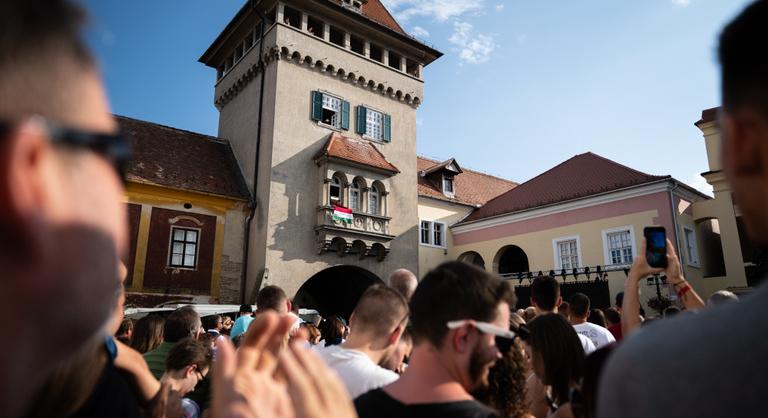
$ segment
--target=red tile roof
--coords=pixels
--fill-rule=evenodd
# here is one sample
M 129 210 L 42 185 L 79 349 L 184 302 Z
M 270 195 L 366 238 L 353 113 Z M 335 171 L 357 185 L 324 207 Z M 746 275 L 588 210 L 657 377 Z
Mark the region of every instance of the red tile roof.
M 454 198 L 449 198 L 443 194 L 441 180 L 430 176 L 422 177 L 421 174 L 439 166 L 444 166 L 451 161 L 442 162 L 418 156 L 417 160 L 418 180 L 418 196 L 428 197 L 450 202 L 474 206 L 482 205 L 491 199 L 514 188 L 517 184 L 511 181 L 464 168 L 462 168 L 462 172 L 454 177 Z
M 368 0 L 362 7 L 362 14 L 372 20 L 402 34 L 407 35 L 406 33 L 382 3 L 378 0 Z
M 137 183 L 150 184 L 247 200 L 249 193 L 244 179 L 228 142 L 214 137 L 177 129 L 153 123 L 120 116 L 116 116 L 119 126 L 133 146 L 133 157 L 128 168 L 128 181 Z
M 332 133 L 323 147 L 315 157 L 315 161 L 325 157 L 338 159 L 355 163 L 366 166 L 375 168 L 395 174 L 400 172 L 394 165 L 387 161 L 383 154 L 370 142 L 365 140 L 360 140 L 346 137 L 338 133 Z
M 657 181 L 672 178 L 668 176 L 658 176 L 646 174 L 630 168 L 595 154 L 589 152 L 574 157 L 539 175 L 490 201 L 467 217 L 464 222 L 474 221 L 495 216 L 557 203 Z
M 713 107 L 715 108 L 706 109 L 702 111 L 701 119 L 694 124 L 697 126 L 706 123 L 710 122 L 717 121 L 719 110 L 720 112 L 720 107 Z

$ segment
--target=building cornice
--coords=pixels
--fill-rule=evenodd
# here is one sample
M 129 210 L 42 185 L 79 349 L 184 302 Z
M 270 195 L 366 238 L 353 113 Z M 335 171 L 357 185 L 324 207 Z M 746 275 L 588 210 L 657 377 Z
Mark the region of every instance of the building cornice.
M 348 72 L 334 63 L 321 60 L 315 60 L 312 56 L 307 55 L 296 49 L 292 49 L 288 46 L 275 45 L 267 49 L 263 58 L 265 67 L 279 60 L 306 67 L 307 69 L 324 73 L 328 76 L 344 81 L 370 91 L 376 92 L 391 99 L 408 105 L 417 108 L 422 104 L 422 98 L 408 93 L 404 93 L 402 89 L 387 87 L 384 83 L 371 79 L 361 72 Z M 215 100 L 215 104 L 220 110 L 241 93 L 247 85 L 254 80 L 256 75 L 260 73 L 259 63 L 256 62 L 239 76 L 228 89 L 221 93 Z M 270 30 L 280 26 L 293 30 L 297 29 L 277 22 Z M 401 75 L 409 77 L 422 83 L 424 81 L 405 74 Z M 302 31 L 296 31 L 305 35 Z
M 524 210 L 466 223 L 452 227 L 453 233 L 458 234 L 518 222 L 569 211 L 596 206 L 617 201 L 663 192 L 672 191 L 674 179 L 663 179 L 654 182 L 613 191 L 587 197 L 536 208 Z

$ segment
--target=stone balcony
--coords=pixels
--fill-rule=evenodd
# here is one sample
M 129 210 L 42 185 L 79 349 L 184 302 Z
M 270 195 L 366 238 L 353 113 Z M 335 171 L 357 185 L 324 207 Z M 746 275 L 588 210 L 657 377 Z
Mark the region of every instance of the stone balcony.
M 389 217 L 364 213 L 353 213 L 353 223 L 349 223 L 333 221 L 333 206 L 320 206 L 318 210 L 318 218 L 315 232 L 317 237 L 318 253 L 334 252 L 342 257 L 348 255 L 356 255 L 361 258 L 370 256 L 383 260 L 389 251 L 389 242 L 395 238 L 389 231 L 390 221 Z

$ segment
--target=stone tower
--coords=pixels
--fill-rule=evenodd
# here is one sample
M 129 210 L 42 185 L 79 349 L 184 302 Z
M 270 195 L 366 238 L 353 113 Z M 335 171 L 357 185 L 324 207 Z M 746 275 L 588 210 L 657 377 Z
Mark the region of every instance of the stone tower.
M 423 68 L 442 54 L 408 35 L 378 0 L 265 0 L 246 3 L 199 60 L 217 71 L 214 103 L 220 112 L 219 137 L 229 140 L 256 204 L 251 222 L 243 228 L 248 251 L 243 299 L 252 302 L 256 291 L 268 283 L 283 287 L 290 296 L 304 288 L 304 300 L 322 297 L 315 288 L 336 292 L 365 287 L 378 279 L 385 280 L 393 270 L 402 267 L 416 271 L 418 262 L 417 172 L 416 167 L 416 112 L 423 99 Z M 322 283 L 309 283 L 322 277 Z

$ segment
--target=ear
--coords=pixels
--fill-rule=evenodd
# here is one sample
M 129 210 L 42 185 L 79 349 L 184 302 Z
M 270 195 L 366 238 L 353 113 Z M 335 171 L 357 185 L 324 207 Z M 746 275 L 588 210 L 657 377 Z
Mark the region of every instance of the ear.
M 401 336 L 404 331 L 405 327 L 404 325 L 401 325 L 391 332 L 388 339 L 387 345 L 390 346 L 396 345 L 399 341 Z
M 535 301 L 533 297 L 531 297 L 529 298 L 530 302 L 530 305 L 536 307 L 537 307 L 536 301 Z
M 464 326 L 453 330 L 450 334 L 451 342 L 454 350 L 458 353 L 463 354 L 470 352 L 472 350 L 473 344 L 472 338 L 469 327 Z
M 46 181 L 51 168 L 45 166 L 52 161 L 52 149 L 42 129 L 34 122 L 28 121 L 12 129 L 0 143 L 0 216 L 4 220 L 0 233 L 9 238 L 9 242 L 17 242 L 20 249 L 28 249 L 35 241 L 33 233 L 38 223 L 46 203 Z
M 192 375 L 194 375 L 196 370 L 196 366 L 194 365 L 188 365 L 184 370 L 184 376 L 187 378 L 192 377 Z
M 563 301 L 562 296 L 559 296 L 555 304 L 555 307 L 560 307 Z
M 766 168 L 765 158 L 768 153 L 768 147 L 764 144 L 768 138 L 768 128 L 764 119 L 752 109 L 746 108 L 730 113 L 725 113 L 721 118 L 724 139 L 722 143 L 723 150 L 722 155 L 723 163 L 729 170 L 731 175 L 747 177 L 762 176 Z

